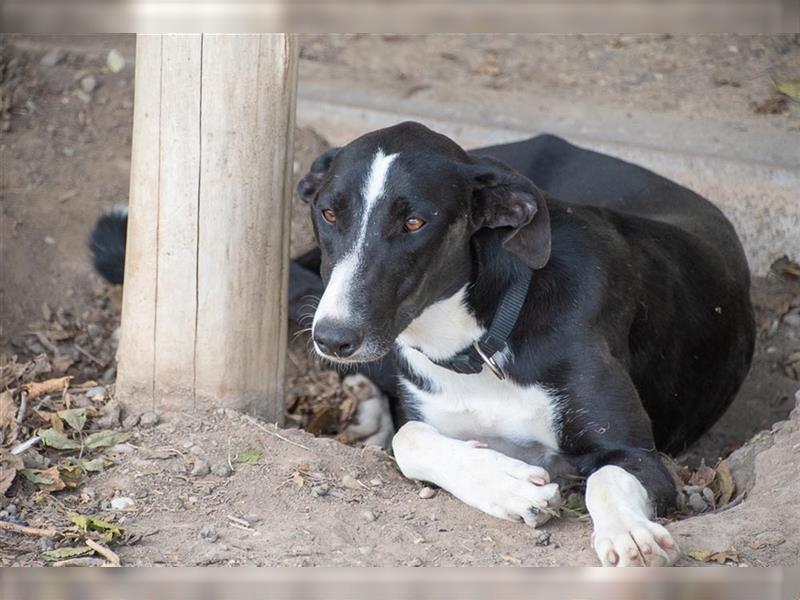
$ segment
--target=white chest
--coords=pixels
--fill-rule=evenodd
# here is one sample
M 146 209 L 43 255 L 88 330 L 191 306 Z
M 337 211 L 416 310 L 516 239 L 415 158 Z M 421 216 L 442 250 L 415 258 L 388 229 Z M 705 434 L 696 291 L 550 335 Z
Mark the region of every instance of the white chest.
M 526 445 L 537 442 L 554 450 L 558 449 L 557 405 L 558 397 L 550 391 L 540 386 L 521 386 L 507 380 L 501 381 L 485 367 L 482 373 L 466 375 L 458 374 L 433 364 L 418 351 L 406 347 L 401 350 L 412 369 L 433 383 L 434 389 L 430 391 L 420 389 L 407 380 L 402 382 L 414 406 L 424 421 L 431 425 L 444 435 L 462 440 L 500 438 L 519 445 Z
M 440 360 L 451 356 L 481 337 L 484 331 L 466 306 L 466 286 L 454 295 L 430 306 L 398 337 L 400 350 L 410 369 L 433 384 L 433 390 L 427 391 L 419 388 L 409 381 L 402 382 L 416 409 L 424 420 L 444 435 L 464 440 L 501 438 L 518 445 L 526 445 L 537 442 L 554 450 L 558 450 L 558 395 L 540 386 L 521 386 L 508 380 L 500 380 L 486 368 L 479 374 L 459 374 L 434 364 L 429 358 Z M 499 354 L 494 357 L 502 367 L 508 358 Z

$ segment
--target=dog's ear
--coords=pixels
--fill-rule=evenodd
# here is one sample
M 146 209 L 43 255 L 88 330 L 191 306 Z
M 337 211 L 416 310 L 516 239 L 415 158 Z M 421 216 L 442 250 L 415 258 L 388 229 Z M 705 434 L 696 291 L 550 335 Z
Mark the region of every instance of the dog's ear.
M 310 202 L 318 190 L 334 159 L 341 148 L 336 148 L 332 148 L 324 152 L 315 159 L 311 165 L 309 172 L 298 182 L 297 189 L 298 196 L 306 203 Z
M 546 264 L 550 256 L 551 242 L 550 221 L 545 196 L 530 180 L 504 164 L 483 156 L 467 168 L 472 188 L 472 217 L 476 230 L 482 228 L 510 228 L 509 234 L 503 238 L 503 246 L 523 260 L 532 269 L 540 269 Z

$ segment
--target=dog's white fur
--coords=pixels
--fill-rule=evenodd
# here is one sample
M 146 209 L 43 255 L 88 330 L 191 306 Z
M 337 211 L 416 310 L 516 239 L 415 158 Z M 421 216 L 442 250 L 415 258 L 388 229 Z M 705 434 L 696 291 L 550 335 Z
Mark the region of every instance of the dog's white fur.
M 585 502 L 594 523 L 593 546 L 603 566 L 633 566 L 640 565 L 665 566 L 673 563 L 677 559 L 678 549 L 669 532 L 662 526 L 651 520 L 652 507 L 645 489 L 636 477 L 620 467 L 609 465 L 601 468 L 588 477 Z
M 312 329 L 323 319 L 330 319 L 344 323 L 351 319 L 352 305 L 350 293 L 354 282 L 365 265 L 366 241 L 370 216 L 379 199 L 383 196 L 390 167 L 399 154 L 385 155 L 380 148 L 373 158 L 370 169 L 364 182 L 361 191 L 363 202 L 361 219 L 356 240 L 353 246 L 334 267 L 327 285 L 315 314 Z
M 434 364 L 430 359 L 442 360 L 462 351 L 485 332 L 467 308 L 465 287 L 452 296 L 428 307 L 398 338 L 399 350 L 411 369 L 432 383 L 432 391 L 421 389 L 408 380 L 401 380 L 416 410 L 425 422 L 413 421 L 399 429 L 392 442 L 398 464 L 405 476 L 435 483 L 466 503 L 494 516 L 507 519 L 520 519 L 535 527 L 550 518 L 548 512 L 530 508 L 554 507 L 561 500 L 556 484 L 540 485 L 550 479 L 546 471 L 484 447 L 480 439 L 503 438 L 520 445 L 537 442 L 557 452 L 559 429 L 557 416 L 558 394 L 538 385 L 521 386 L 509 380 L 501 381 L 486 368 L 479 374 L 461 375 Z M 602 565 L 671 564 L 677 556 L 677 549 L 668 531 L 650 520 L 650 503 L 646 491 L 636 477 L 616 466 L 606 466 L 591 475 L 587 484 L 587 506 L 594 523 L 593 545 Z M 496 355 L 501 365 L 508 361 L 510 353 L 506 350 Z

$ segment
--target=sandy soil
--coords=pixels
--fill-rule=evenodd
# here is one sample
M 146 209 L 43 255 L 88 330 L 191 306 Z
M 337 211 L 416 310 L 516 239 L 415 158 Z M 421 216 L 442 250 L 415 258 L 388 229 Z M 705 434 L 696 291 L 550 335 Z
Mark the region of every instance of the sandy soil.
M 402 479 L 388 455 L 349 447 L 299 431 L 277 433 L 270 426 L 209 408 L 188 414 L 161 415 L 155 427 L 134 426 L 130 442 L 107 454 L 118 466 L 91 477 L 79 490 L 35 495 L 31 485 L 17 483 L 0 502 L 0 517 L 64 529 L 72 513 L 101 515 L 142 537 L 116 548 L 124 564 L 527 565 L 594 564 L 587 520 L 568 515 L 539 533 L 477 513 L 441 492 L 429 500 L 418 497 L 419 485 Z M 0 353 L 28 358 L 49 349 L 26 331 L 59 328 L 76 332 L 60 346 L 72 359 L 65 372 L 113 383 L 113 332 L 118 316 L 108 292 L 89 268 L 85 239 L 97 215 L 105 208 L 127 202 L 133 71 L 131 60 L 116 74 L 106 67 L 106 54 L 115 47 L 129 60 L 133 55 L 130 35 L 111 38 L 1 38 L 0 198 Z M 429 93 L 430 86 L 449 87 L 452 94 L 468 86 L 490 86 L 567 100 L 574 93 L 602 104 L 627 103 L 650 110 L 678 112 L 692 118 L 728 119 L 770 128 L 795 127 L 800 111 L 789 103 L 776 114 L 756 114 L 751 103 L 770 97 L 768 73 L 783 73 L 800 54 L 795 38 L 703 37 L 690 40 L 659 37 L 433 37 L 359 36 L 303 39 L 301 77 L 313 77 L 319 68 L 346 78 L 367 77 L 410 94 Z M 800 348 L 799 293 L 792 282 L 757 280 L 753 288 L 761 331 L 753 371 L 736 402 L 716 427 L 681 459 L 695 466 L 702 457 L 711 464 L 791 412 L 798 384 L 784 372 L 787 357 Z M 736 562 L 755 565 L 796 563 L 800 533 L 787 524 L 776 495 L 757 487 L 784 488 L 775 473 L 797 486 L 797 472 L 760 465 L 748 445 L 734 462 L 743 487 L 759 498 L 760 514 L 746 502 L 697 525 L 704 537 L 692 536 L 694 518 L 679 523 L 682 546 L 704 549 L 714 544 L 736 545 Z M 50 542 L 0 532 L 0 563 L 41 564 Z M 762 435 L 757 449 L 770 448 L 777 465 L 796 449 L 796 423 Z M 294 172 L 299 175 L 327 142 L 312 131 L 299 130 Z M 304 356 L 304 339 L 295 340 L 289 376 L 298 385 L 320 370 Z M 292 245 L 297 252 L 309 244 L 301 206 L 296 207 Z M 233 466 L 232 475 L 191 475 L 198 461 L 217 467 Z M 127 512 L 109 510 L 114 497 L 131 497 L 136 504 Z M 43 54 L 58 47 L 65 53 L 53 67 L 40 64 Z M 235 457 L 252 448 L 262 452 L 255 464 L 238 464 Z M 781 543 L 773 534 L 763 545 L 750 546 L 752 538 L 783 530 Z M 73 348 L 78 343 L 95 361 Z

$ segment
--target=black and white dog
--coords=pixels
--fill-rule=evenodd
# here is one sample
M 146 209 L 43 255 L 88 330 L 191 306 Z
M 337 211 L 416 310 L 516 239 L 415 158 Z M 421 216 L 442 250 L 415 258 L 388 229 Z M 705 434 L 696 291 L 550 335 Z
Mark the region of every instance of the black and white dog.
M 397 463 L 407 477 L 435 483 L 467 503 L 494 516 L 537 525 L 548 518 L 560 497 L 549 471 L 567 464 L 587 478 L 586 504 L 594 523 L 593 545 L 603 565 L 671 564 L 678 550 L 667 530 L 650 519 L 673 505 L 677 488 L 657 453 L 680 451 L 706 431 L 730 404 L 749 368 L 755 336 L 746 258 L 733 227 L 717 208 L 695 193 L 642 168 L 547 136 L 467 153 L 451 140 L 417 123 L 404 123 L 366 135 L 320 156 L 298 186 L 299 196 L 309 204 L 321 252 L 321 273 L 326 286 L 313 320 L 313 342 L 318 353 L 338 363 L 371 362 L 392 354 L 396 360 L 406 421 L 392 440 Z
M 594 523 L 593 545 L 603 565 L 666 565 L 677 558 L 677 546 L 666 529 L 651 519 L 674 504 L 676 486 L 658 453 L 681 451 L 710 427 L 731 402 L 750 366 L 755 332 L 746 259 L 733 227 L 718 209 L 697 194 L 640 167 L 544 135 L 526 141 L 466 152 L 446 137 L 416 123 L 405 123 L 366 135 L 320 156 L 298 186 L 298 194 L 309 204 L 321 253 L 293 263 L 290 275 L 291 314 L 297 319 L 304 294 L 325 288 L 313 319 L 313 342 L 319 354 L 341 365 L 362 368 L 388 393 L 399 398 L 405 417 L 392 443 L 399 467 L 407 477 L 435 483 L 465 502 L 492 515 L 537 526 L 547 520 L 561 499 L 555 477 L 570 471 L 587 477 L 586 504 Z M 113 279 L 124 248 L 124 216 L 112 213 L 99 222 L 92 240 L 97 269 Z

